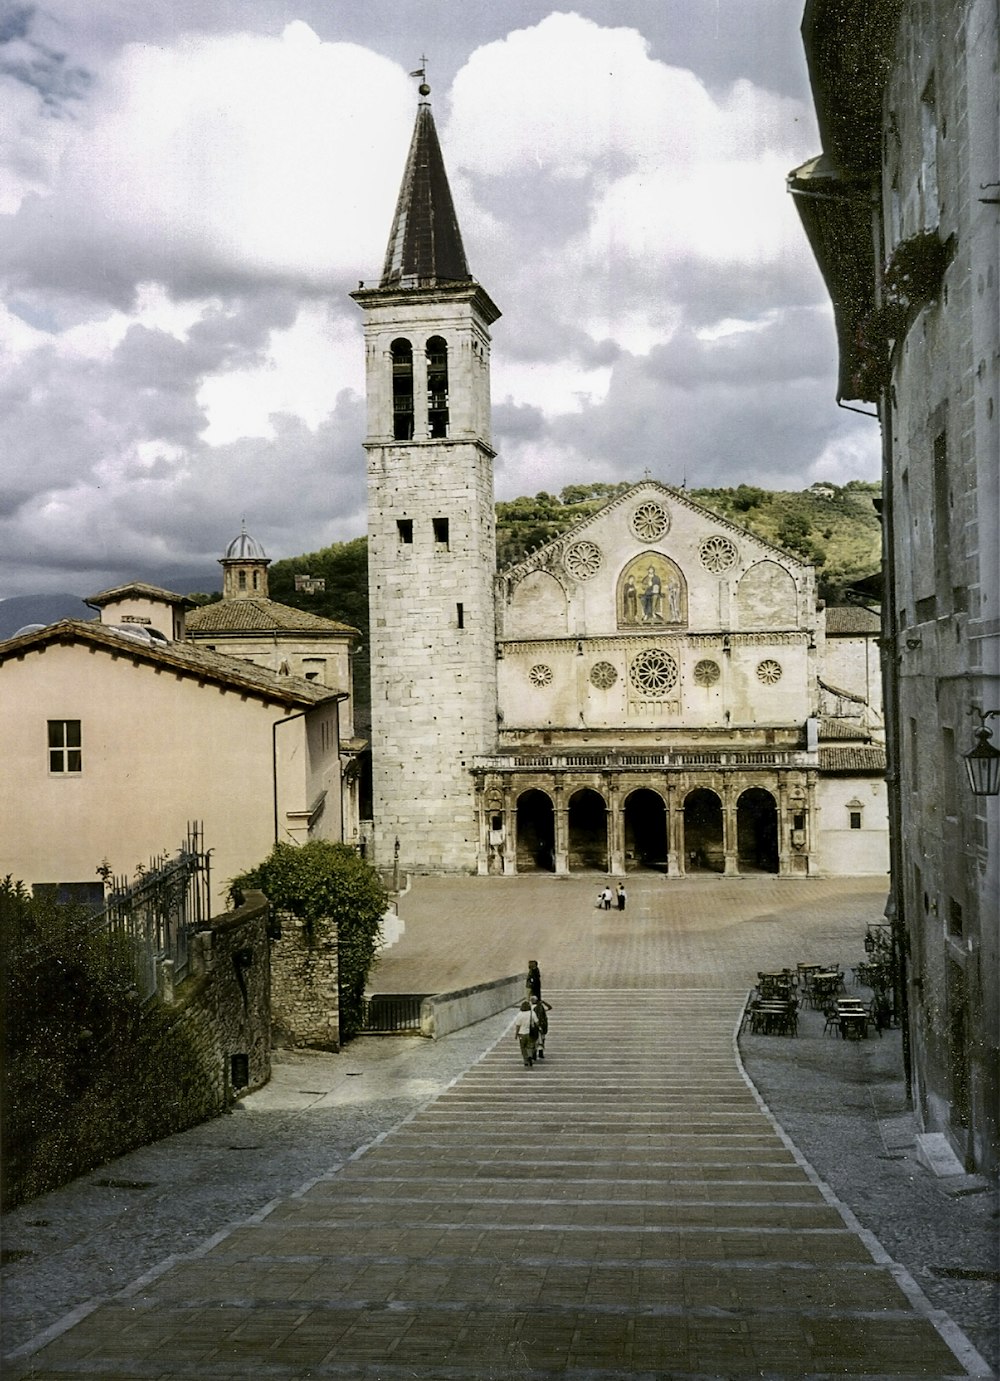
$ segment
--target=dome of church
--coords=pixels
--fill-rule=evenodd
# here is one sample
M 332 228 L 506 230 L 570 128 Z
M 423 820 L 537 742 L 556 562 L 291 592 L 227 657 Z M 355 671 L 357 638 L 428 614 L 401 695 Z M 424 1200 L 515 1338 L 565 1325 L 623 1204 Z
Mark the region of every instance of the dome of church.
M 227 547 L 224 560 L 267 560 L 266 554 L 262 546 L 246 532 L 245 526 L 240 533 Z

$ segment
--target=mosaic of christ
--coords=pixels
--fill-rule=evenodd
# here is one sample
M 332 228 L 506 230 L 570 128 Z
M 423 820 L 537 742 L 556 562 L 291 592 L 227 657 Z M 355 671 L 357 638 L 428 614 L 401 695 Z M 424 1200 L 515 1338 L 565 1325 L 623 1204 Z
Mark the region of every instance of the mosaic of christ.
M 686 592 L 684 579 L 679 569 L 672 561 L 658 553 L 647 552 L 634 559 L 623 571 L 619 580 L 618 609 L 618 621 L 620 626 L 662 627 L 687 623 Z

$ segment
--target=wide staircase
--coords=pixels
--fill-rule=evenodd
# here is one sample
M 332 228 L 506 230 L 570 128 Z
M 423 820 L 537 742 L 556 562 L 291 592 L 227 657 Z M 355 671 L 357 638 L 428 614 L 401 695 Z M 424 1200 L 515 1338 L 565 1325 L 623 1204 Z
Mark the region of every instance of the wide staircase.
M 553 992 L 546 1060 L 527 1070 L 510 1034 L 444 1093 L 346 1166 L 167 1269 L 132 1295 L 99 1308 L 5 1376 L 131 1378 L 461 1378 L 705 1378 L 948 1377 L 969 1375 L 915 1293 L 908 1298 L 889 1263 L 869 1248 L 773 1126 L 741 1074 L 731 1045 L 736 993 L 691 989 Z

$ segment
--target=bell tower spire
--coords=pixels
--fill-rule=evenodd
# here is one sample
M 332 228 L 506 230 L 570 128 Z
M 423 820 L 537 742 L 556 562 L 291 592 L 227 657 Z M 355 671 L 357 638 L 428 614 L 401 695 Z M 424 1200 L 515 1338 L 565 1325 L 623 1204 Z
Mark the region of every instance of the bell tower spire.
M 489 382 L 490 328 L 501 312 L 470 274 L 429 100 L 430 87 L 424 82 L 378 287 L 361 287 L 350 295 L 363 310 L 366 353 L 370 624 L 374 842 L 378 865 L 391 864 L 398 840 L 400 865 L 412 871 L 474 871 L 481 850 L 472 760 L 492 752 L 496 737 L 495 530 Z

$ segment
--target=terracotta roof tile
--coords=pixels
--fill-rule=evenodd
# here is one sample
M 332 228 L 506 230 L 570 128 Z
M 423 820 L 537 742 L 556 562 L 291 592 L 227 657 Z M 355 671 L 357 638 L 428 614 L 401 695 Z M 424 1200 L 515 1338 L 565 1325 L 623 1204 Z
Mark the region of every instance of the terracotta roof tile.
M 201 606 L 187 615 L 186 628 L 189 633 L 224 632 L 267 632 L 280 631 L 360 637 L 358 630 L 348 625 L 264 598 L 221 600 Z

